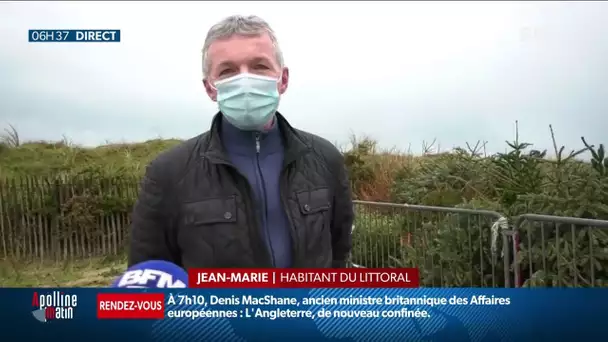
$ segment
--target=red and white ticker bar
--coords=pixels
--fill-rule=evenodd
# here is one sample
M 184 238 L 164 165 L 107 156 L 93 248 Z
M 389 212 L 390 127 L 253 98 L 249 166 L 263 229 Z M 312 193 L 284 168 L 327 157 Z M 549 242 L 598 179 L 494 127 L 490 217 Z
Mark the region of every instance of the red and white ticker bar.
M 419 274 L 418 269 L 409 268 L 391 269 L 378 269 L 348 268 L 346 269 L 189 269 L 188 274 L 190 288 L 414 288 L 419 287 Z
M 164 318 L 165 312 L 165 297 L 163 293 L 99 293 L 97 296 L 97 319 L 160 319 Z

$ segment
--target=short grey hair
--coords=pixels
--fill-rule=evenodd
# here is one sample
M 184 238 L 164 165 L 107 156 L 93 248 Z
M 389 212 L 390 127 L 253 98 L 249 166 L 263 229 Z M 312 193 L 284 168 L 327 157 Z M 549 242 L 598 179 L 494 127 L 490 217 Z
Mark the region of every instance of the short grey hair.
M 267 22 L 257 16 L 245 16 L 235 15 L 226 18 L 211 27 L 205 40 L 202 52 L 202 57 L 203 75 L 206 79 L 210 71 L 210 61 L 208 58 L 208 51 L 211 44 L 218 40 L 228 38 L 235 35 L 252 36 L 256 36 L 264 34 L 268 34 L 272 42 L 275 49 L 275 56 L 279 65 L 283 68 L 284 62 L 282 52 L 279 46 L 278 41 L 274 32 Z

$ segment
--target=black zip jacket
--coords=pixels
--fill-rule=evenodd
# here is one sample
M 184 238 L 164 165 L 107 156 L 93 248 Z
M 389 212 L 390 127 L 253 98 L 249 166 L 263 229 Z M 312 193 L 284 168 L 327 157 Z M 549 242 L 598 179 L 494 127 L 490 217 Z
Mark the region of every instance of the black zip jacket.
M 230 162 L 220 140 L 219 128 L 221 112 L 214 117 L 210 130 L 160 154 L 147 168 L 132 215 L 132 228 L 130 236 L 129 266 L 149 260 L 165 260 L 186 268 L 239 268 L 272 267 L 271 257 L 263 240 L 254 212 L 251 187 Z M 344 268 L 351 251 L 351 232 L 354 215 L 350 187 L 342 154 L 328 141 L 315 135 L 292 128 L 282 115 L 277 112 L 277 121 L 280 126 L 285 146 L 284 163 L 280 181 L 282 203 L 291 224 L 293 268 Z

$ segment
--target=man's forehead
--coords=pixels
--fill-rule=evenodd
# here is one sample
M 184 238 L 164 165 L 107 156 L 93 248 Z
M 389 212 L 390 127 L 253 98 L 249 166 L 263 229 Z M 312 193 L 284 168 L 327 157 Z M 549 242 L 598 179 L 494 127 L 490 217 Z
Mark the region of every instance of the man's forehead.
M 274 52 L 274 47 L 270 38 L 266 33 L 262 35 L 250 36 L 235 35 L 227 38 L 217 40 L 210 45 L 208 52 L 214 64 L 219 64 L 236 60 L 251 59 L 266 59 L 273 60 Z

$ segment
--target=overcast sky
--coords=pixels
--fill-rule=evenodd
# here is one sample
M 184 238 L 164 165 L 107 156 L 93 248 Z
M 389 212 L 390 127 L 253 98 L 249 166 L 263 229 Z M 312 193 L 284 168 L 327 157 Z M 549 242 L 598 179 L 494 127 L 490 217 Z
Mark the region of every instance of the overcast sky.
M 0 128 L 13 123 L 24 139 L 60 140 L 63 134 L 79 144 L 94 145 L 112 141 L 139 141 L 159 137 L 189 138 L 207 130 L 217 105 L 209 100 L 202 85 L 201 50 L 208 27 L 230 14 L 255 14 L 267 20 L 276 31 L 291 73 L 289 88 L 279 108 L 294 126 L 320 135 L 333 142 L 346 143 L 350 134 L 366 134 L 378 140 L 382 146 L 420 151 L 422 142 L 437 139 L 442 149 L 486 139 L 490 151 L 504 151 L 504 141 L 513 139 L 515 119 L 520 121 L 520 136 L 540 148 L 551 148 L 548 124 L 553 124 L 559 143 L 570 149 L 581 147 L 580 135 L 595 143 L 608 143 L 608 3 L 525 3 L 335 2 L 322 1 L 305 3 L 282 2 L 166 2 L 0 3 Z M 121 43 L 27 43 L 27 29 L 102 29 L 121 29 Z

